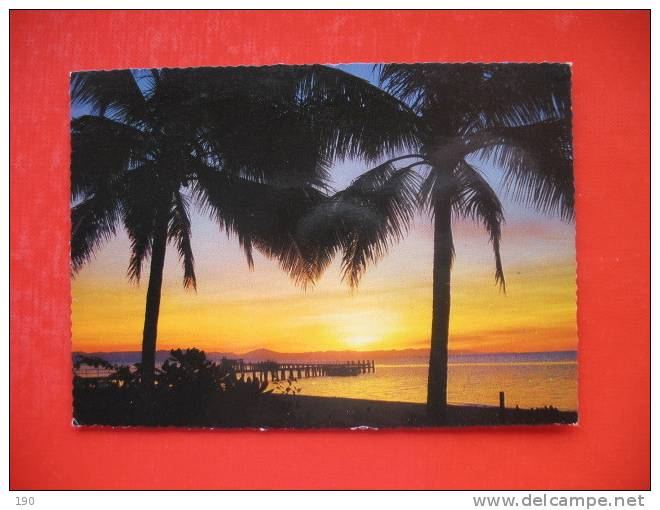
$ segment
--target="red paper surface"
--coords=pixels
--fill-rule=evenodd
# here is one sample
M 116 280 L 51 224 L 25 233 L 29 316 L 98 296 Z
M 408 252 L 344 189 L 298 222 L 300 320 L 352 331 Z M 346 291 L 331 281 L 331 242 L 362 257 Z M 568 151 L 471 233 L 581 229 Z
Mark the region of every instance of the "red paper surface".
M 163 489 L 246 488 L 647 489 L 650 484 L 650 18 L 649 12 L 543 11 L 328 12 L 116 11 L 65 12 L 12 11 L 11 17 L 10 330 L 10 484 L 13 489 L 159 488 Z M 378 431 L 258 431 L 109 429 L 74 430 L 71 424 L 71 382 L 69 242 L 69 71 L 142 67 L 374 62 L 460 62 L 464 61 L 572 62 L 577 233 L 580 425 L 574 426 Z

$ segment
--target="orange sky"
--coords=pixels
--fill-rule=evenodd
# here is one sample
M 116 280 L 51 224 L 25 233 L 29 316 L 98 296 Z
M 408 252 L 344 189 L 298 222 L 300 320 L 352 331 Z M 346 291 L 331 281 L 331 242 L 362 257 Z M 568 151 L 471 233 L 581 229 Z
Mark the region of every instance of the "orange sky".
M 366 274 L 358 290 L 352 293 L 339 280 L 338 264 L 331 267 L 314 289 L 299 290 L 274 263 L 256 255 L 254 272 L 249 270 L 237 243 L 218 230 L 209 220 L 196 214 L 192 218 L 198 289 L 196 295 L 181 288 L 182 274 L 174 250 L 170 249 L 166 263 L 159 329 L 158 349 L 195 346 L 210 351 L 231 351 L 239 353 L 262 347 L 285 352 L 351 349 L 396 349 L 428 346 L 431 326 L 431 290 L 432 242 L 429 218 L 419 218 L 409 236 Z M 502 251 L 508 294 L 500 293 L 494 283 L 493 259 L 486 234 L 476 225 L 460 222 L 455 224 L 456 260 L 453 273 L 450 349 L 490 352 L 569 350 L 576 349 L 574 226 L 540 216 L 505 202 L 507 222 L 503 229 Z M 125 276 L 129 256 L 127 239 L 123 233 L 106 245 L 94 260 L 72 281 L 73 309 L 72 321 L 73 349 L 79 351 L 140 350 L 147 279 L 138 287 L 128 282 Z M 350 177 L 360 171 L 347 163 L 336 170 Z

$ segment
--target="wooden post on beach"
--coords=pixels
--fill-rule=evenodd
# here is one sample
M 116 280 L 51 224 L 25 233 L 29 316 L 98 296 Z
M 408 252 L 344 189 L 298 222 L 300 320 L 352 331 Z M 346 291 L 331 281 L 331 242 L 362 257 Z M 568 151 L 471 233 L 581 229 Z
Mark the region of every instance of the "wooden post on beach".
M 505 395 L 504 391 L 500 391 L 499 394 L 499 408 L 497 414 L 497 420 L 501 423 L 505 423 L 505 413 L 506 415 L 505 408 Z

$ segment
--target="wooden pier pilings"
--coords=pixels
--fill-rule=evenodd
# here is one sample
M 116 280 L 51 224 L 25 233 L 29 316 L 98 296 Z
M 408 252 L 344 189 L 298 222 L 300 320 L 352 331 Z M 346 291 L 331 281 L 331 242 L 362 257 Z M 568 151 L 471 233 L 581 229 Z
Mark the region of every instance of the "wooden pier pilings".
M 251 362 L 240 359 L 230 359 L 224 358 L 220 361 L 226 368 L 232 371 L 239 377 L 256 379 L 262 381 L 283 381 L 287 380 L 329 376 L 355 376 L 375 372 L 375 360 L 365 360 L 341 362 L 309 363 L 281 363 L 270 361 Z M 74 369 L 74 375 L 81 377 L 88 378 L 105 379 L 113 373 L 115 369 L 92 367 Z
M 281 363 L 269 361 L 257 362 L 245 361 L 241 359 L 225 359 L 221 362 L 227 365 L 239 376 L 266 381 L 271 381 L 330 376 L 355 376 L 375 372 L 375 364 L 373 360 L 366 360 L 342 362 L 320 363 Z

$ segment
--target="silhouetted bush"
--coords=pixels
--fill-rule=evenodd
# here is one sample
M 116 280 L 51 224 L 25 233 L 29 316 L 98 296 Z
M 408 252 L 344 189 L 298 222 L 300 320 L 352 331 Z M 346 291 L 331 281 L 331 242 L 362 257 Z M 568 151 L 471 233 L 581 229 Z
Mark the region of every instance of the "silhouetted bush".
M 132 366 L 114 365 L 100 358 L 78 357 L 74 360 L 74 418 L 78 424 L 132 425 L 180 425 L 195 426 L 232 425 L 246 422 L 261 396 L 272 391 L 266 390 L 269 383 L 238 378 L 227 360 L 216 363 L 207 359 L 205 353 L 198 349 L 192 348 L 185 350 L 178 349 L 170 351 L 170 356 L 157 371 L 154 388 L 145 388 L 141 383 L 139 363 Z M 107 377 L 81 377 L 75 373 L 84 365 L 113 370 Z

